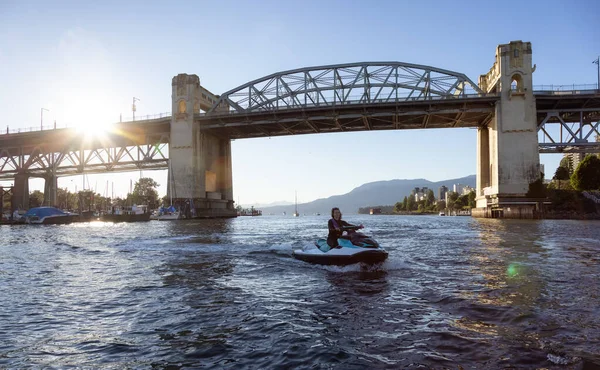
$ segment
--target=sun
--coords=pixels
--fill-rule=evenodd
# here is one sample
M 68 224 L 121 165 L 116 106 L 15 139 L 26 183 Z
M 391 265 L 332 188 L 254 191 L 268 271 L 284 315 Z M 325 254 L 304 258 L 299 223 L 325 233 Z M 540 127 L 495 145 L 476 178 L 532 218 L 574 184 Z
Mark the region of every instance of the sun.
M 118 119 L 113 112 L 117 111 L 111 107 L 110 101 L 99 96 L 93 96 L 87 95 L 83 97 L 73 97 L 69 103 L 68 107 L 65 107 L 65 113 L 64 117 L 67 127 L 73 128 L 80 134 L 88 138 L 101 138 L 114 130 L 115 123 Z

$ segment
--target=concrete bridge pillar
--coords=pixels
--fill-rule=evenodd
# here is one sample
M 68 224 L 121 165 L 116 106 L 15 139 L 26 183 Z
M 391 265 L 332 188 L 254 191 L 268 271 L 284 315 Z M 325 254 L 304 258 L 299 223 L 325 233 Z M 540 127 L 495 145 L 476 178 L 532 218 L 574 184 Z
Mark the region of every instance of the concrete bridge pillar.
M 15 209 L 21 209 L 25 210 L 29 209 L 29 188 L 28 183 L 29 179 L 29 175 L 22 173 L 15 175 L 13 190 L 12 204 Z
M 170 160 L 169 177 L 169 188 L 175 203 L 180 205 L 187 204 L 193 205 L 191 213 L 191 217 L 235 217 L 236 213 L 233 207 L 232 174 L 231 161 L 231 148 L 230 139 L 217 137 L 201 130 L 199 124 L 194 123 L 194 115 L 199 113 L 207 97 L 208 91 L 200 86 L 200 81 L 197 75 L 180 74 L 172 79 L 172 115 L 169 154 Z
M 44 206 L 57 206 L 57 176 L 53 174 L 50 175 L 48 175 L 44 178 L 45 180 L 44 195 Z
M 483 217 L 526 218 L 535 218 L 536 202 L 540 199 L 527 198 L 529 185 L 541 177 L 537 133 L 536 108 L 533 92 L 532 75 L 536 67 L 532 65 L 532 51 L 530 42 L 515 41 L 497 47 L 496 60 L 491 70 L 485 75 L 479 77 L 479 86 L 485 92 L 499 94 L 500 99 L 495 108 L 495 113 L 488 125 L 478 129 L 477 170 L 477 208 L 473 210 L 473 215 Z

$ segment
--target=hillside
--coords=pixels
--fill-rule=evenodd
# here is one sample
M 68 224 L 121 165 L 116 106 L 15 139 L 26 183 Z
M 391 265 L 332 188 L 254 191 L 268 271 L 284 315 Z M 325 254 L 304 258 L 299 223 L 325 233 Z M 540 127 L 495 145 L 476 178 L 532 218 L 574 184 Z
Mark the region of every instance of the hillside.
M 345 213 L 357 213 L 360 207 L 380 205 L 390 205 L 402 200 L 405 196 L 410 194 L 415 187 L 427 187 L 433 190 L 437 197 L 438 188 L 443 185 L 447 186 L 451 190 L 453 184 L 459 183 L 473 187 L 475 187 L 476 175 L 471 175 L 466 177 L 435 182 L 424 179 L 400 179 L 367 183 L 360 186 L 345 194 L 333 196 L 298 205 L 298 210 L 300 214 L 313 214 L 315 213 L 328 214 L 332 207 L 338 207 Z M 275 214 L 280 214 L 285 211 L 289 214 L 294 213 L 294 205 L 287 205 L 285 206 L 275 206 L 262 208 L 264 214 L 274 213 Z

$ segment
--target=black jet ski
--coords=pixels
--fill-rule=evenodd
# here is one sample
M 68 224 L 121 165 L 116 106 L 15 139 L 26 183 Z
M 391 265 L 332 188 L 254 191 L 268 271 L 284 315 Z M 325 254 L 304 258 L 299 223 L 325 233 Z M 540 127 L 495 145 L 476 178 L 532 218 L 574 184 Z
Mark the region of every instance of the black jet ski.
M 380 263 L 386 260 L 388 256 L 388 252 L 381 248 L 377 242 L 371 238 L 365 236 L 353 244 L 349 239 L 338 239 L 338 246 L 335 248 L 330 248 L 325 239 L 320 239 L 315 242 L 315 246 L 309 246 L 299 250 L 294 250 L 292 256 L 297 259 L 307 262 L 324 265 L 334 265 L 343 266 L 358 263 L 373 264 Z

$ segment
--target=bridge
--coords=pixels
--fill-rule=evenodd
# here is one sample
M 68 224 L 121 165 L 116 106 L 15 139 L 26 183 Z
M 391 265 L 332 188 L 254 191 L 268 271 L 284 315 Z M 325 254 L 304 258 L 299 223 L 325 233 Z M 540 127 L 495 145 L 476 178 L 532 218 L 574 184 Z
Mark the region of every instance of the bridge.
M 168 168 L 173 198 L 194 201 L 198 215 L 208 217 L 234 216 L 230 141 L 234 139 L 353 131 L 452 128 L 473 128 L 478 130 L 477 208 L 472 214 L 481 216 L 528 217 L 535 209 L 535 200 L 525 198 L 529 184 L 540 177 L 539 153 L 564 152 L 599 152 L 600 91 L 596 85 L 564 87 L 544 86 L 533 89 L 532 76 L 536 68 L 531 63 L 531 43 L 517 41 L 497 47 L 495 63 L 487 73 L 480 76 L 477 84 L 463 74 L 433 67 L 397 62 L 367 62 L 304 68 L 276 73 L 247 83 L 216 96 L 201 85 L 197 75 L 180 74 L 172 79 L 172 114 L 145 120 L 115 124 L 107 135 L 94 137 L 86 136 L 74 129 L 62 129 L 0 134 L 0 179 L 15 179 L 14 196 L 18 204 L 26 205 L 28 201 L 27 179 L 32 176 L 45 178 L 47 199 L 51 205 L 55 200 L 57 177 L 76 174 Z

